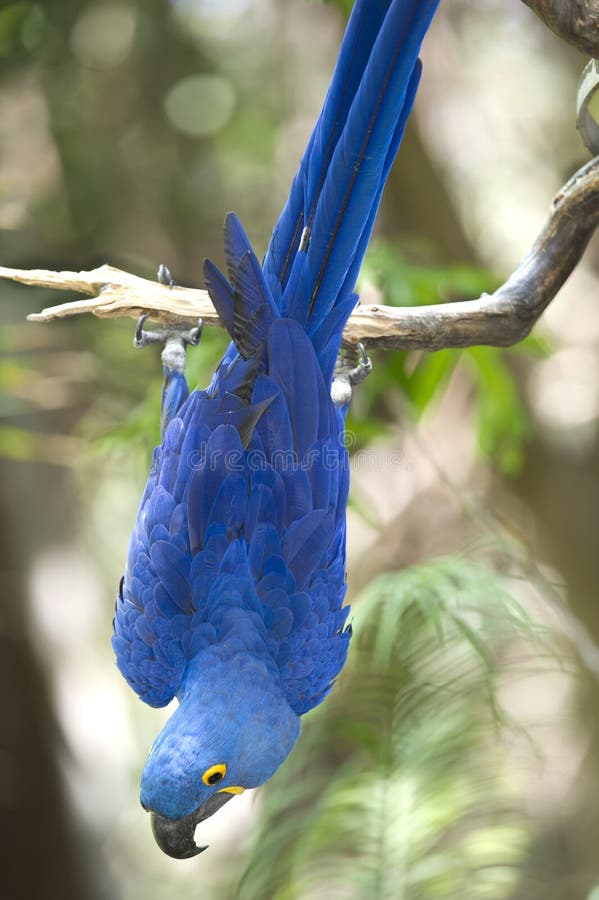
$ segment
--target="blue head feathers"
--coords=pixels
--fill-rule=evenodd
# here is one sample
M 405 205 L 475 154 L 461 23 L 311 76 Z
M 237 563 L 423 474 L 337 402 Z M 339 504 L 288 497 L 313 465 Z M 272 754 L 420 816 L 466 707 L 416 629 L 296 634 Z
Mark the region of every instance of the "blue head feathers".
M 180 822 L 191 823 L 192 833 L 197 823 L 233 796 L 263 783 L 270 778 L 289 753 L 299 733 L 299 719 L 287 702 L 280 684 L 266 664 L 254 655 L 230 649 L 226 642 L 198 654 L 188 668 L 181 691 L 181 703 L 153 745 L 141 778 L 141 803 L 153 813 L 154 830 L 160 844 L 172 839 L 174 828 L 180 833 Z M 194 855 L 198 850 L 190 840 L 175 840 L 176 855 Z

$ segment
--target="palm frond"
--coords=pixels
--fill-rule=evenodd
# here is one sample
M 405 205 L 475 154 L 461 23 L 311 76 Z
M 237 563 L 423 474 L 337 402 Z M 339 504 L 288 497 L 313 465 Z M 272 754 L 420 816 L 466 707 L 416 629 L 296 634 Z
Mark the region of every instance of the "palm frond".
M 507 583 L 491 569 L 459 558 L 448 558 L 381 576 L 355 601 L 354 640 L 350 661 L 330 701 L 309 716 L 298 748 L 265 791 L 259 833 L 238 895 L 241 900 L 317 900 L 321 898 L 419 900 L 444 897 L 501 898 L 508 896 L 529 841 L 527 820 L 514 797 L 502 753 L 501 730 L 510 726 L 499 699 L 503 655 L 515 645 L 528 648 L 527 659 L 555 659 L 556 637 L 545 624 L 535 621 L 507 588 Z

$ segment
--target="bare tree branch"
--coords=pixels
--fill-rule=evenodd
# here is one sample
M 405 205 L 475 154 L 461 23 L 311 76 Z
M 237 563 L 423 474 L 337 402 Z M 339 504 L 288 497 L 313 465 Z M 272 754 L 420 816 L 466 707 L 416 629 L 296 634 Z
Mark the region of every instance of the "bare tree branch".
M 410 349 L 433 350 L 478 345 L 509 346 L 523 339 L 563 285 L 579 261 L 593 233 L 599 224 L 599 160 L 599 156 L 576 172 L 554 199 L 549 218 L 527 256 L 497 291 L 474 300 L 420 307 L 358 306 L 349 319 L 343 336 L 346 346 L 359 342 L 385 349 Z M 0 268 L 0 276 L 23 283 L 76 291 L 91 296 L 87 299 L 51 307 L 28 317 L 31 321 L 47 321 L 86 312 L 102 317 L 129 316 L 135 318 L 145 312 L 155 321 L 189 325 L 201 317 L 208 325 L 221 325 L 206 292 L 175 286 L 170 288 L 106 265 L 89 272 L 56 272 Z
M 440 305 L 404 308 L 381 306 L 358 307 L 351 317 L 343 337 L 349 341 L 360 340 L 368 345 L 385 348 L 434 350 L 479 345 L 510 346 L 525 338 L 534 324 L 554 298 L 580 260 L 592 235 L 599 224 L 599 156 L 577 171 L 555 197 L 549 218 L 528 254 L 506 281 L 495 293 L 472 300 Z
M 29 321 L 45 322 L 86 312 L 90 312 L 101 318 L 125 316 L 136 318 L 147 312 L 153 320 L 169 324 L 195 322 L 201 317 L 206 324 L 221 325 L 220 321 L 206 291 L 175 286 L 171 287 L 130 274 L 110 265 L 104 265 L 91 271 L 71 272 L 59 272 L 44 270 L 23 270 L 0 267 L 0 277 L 9 279 L 25 284 L 73 291 L 89 295 L 91 299 L 74 301 L 51 307 L 27 317 Z
M 523 0 L 523 2 L 535 12 L 554 33 L 584 53 L 599 59 L 599 0 Z

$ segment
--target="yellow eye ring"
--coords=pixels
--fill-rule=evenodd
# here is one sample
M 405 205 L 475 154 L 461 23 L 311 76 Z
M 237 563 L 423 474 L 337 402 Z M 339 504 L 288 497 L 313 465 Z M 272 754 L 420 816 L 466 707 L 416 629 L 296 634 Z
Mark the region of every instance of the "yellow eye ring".
M 202 776 L 203 783 L 208 786 L 213 786 L 220 782 L 225 776 L 227 769 L 226 764 L 216 764 L 207 769 Z

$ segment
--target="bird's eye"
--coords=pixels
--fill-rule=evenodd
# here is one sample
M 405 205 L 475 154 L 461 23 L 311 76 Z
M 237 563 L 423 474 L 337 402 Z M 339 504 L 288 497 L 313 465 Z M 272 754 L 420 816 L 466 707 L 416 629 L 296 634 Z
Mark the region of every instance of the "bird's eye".
M 207 786 L 212 786 L 220 782 L 224 778 L 227 768 L 225 764 L 216 764 L 207 769 L 202 776 L 202 780 Z

